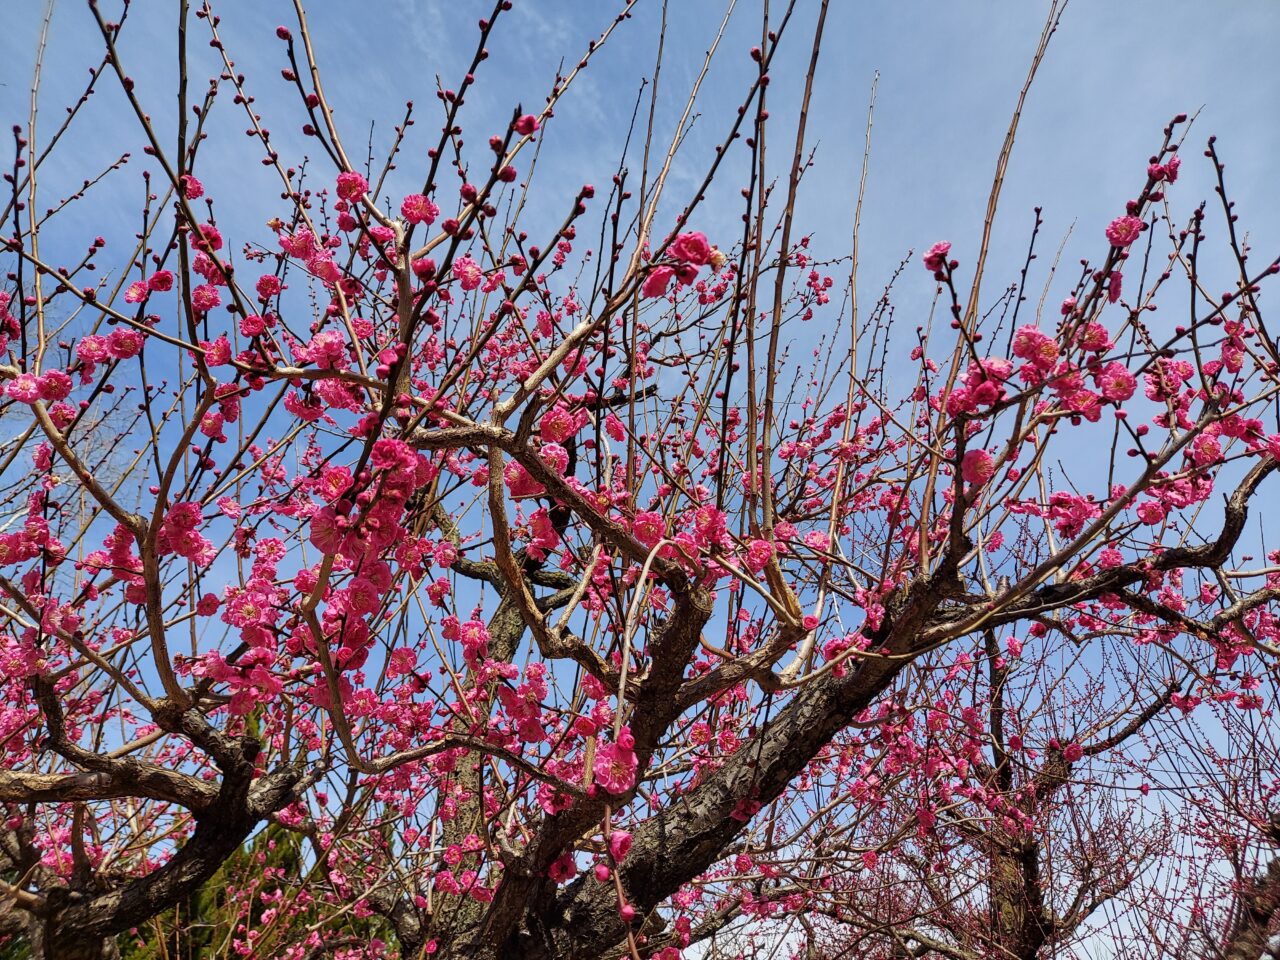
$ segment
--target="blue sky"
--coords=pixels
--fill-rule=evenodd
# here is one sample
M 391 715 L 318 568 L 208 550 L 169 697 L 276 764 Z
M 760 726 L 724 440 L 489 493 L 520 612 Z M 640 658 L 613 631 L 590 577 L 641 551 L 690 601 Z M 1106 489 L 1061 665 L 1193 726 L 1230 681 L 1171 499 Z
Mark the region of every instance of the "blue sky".
M 1146 160 L 1171 114 L 1201 110 L 1175 200 L 1184 209 L 1207 192 L 1207 167 L 1197 158 L 1205 136 L 1216 132 L 1242 218 L 1264 256 L 1277 240 L 1276 156 L 1280 153 L 1280 129 L 1271 121 L 1280 92 L 1280 71 L 1271 55 L 1280 8 L 1269 0 L 1116 4 L 1106 0 L 1073 0 L 1028 103 L 1001 208 L 989 284 L 997 292 L 1020 261 L 1034 205 L 1044 205 L 1044 250 L 1051 250 L 1074 222 L 1080 257 L 1097 253 L 1097 234 L 1136 189 Z M 995 158 L 1048 5 L 1024 0 L 976 4 L 836 0 L 832 5 L 810 127 L 818 161 L 800 198 L 800 224 L 832 256 L 846 251 L 870 80 L 881 73 L 864 230 L 863 293 L 872 298 L 897 259 L 940 238 L 951 239 L 961 260 L 972 260 Z M 373 123 L 375 152 L 384 147 L 407 99 L 418 102 L 418 155 L 438 127 L 435 77 L 455 87 L 474 45 L 475 22 L 490 4 L 405 0 L 372 4 L 308 3 L 320 62 L 348 146 L 360 153 Z M 559 217 L 573 188 L 611 176 L 639 82 L 652 67 L 660 5 L 641 0 L 634 18 L 620 27 L 559 110 L 544 152 L 535 209 Z M 498 31 L 467 110 L 466 131 L 480 141 L 502 126 L 517 99 L 538 107 L 562 59 L 572 62 L 606 23 L 618 4 L 522 0 Z M 283 155 L 295 161 L 309 145 L 298 132 L 298 109 L 278 72 L 285 58 L 273 26 L 292 21 L 292 3 L 220 3 L 225 43 L 245 74 Z M 223 97 L 199 171 L 219 207 L 224 233 L 245 237 L 283 207 L 242 133 L 244 116 Z M 701 102 L 701 115 L 676 175 L 673 196 L 704 166 L 754 71 L 746 52 L 759 34 L 759 3 L 739 2 Z M 107 82 L 71 133 L 72 143 L 42 178 L 45 201 L 54 200 L 138 143 L 115 82 Z M 175 5 L 154 0 L 134 4 L 123 45 L 125 63 L 156 122 L 172 128 Z M 41 100 L 42 131 L 49 134 L 102 48 L 86 4 L 62 0 L 55 8 Z M 723 14 L 723 5 L 707 0 L 671 4 L 662 87 L 663 119 L 672 124 Z M 27 91 L 44 0 L 14 0 L 0 42 L 0 115 L 10 124 L 27 120 Z M 778 164 L 785 160 L 817 2 L 802 0 L 777 63 L 771 88 L 772 145 Z M 143 156 L 83 204 L 72 247 L 78 249 L 88 218 L 132 234 Z M 216 67 L 202 23 L 191 30 L 193 96 Z M 734 229 L 738 210 L 706 210 L 697 224 L 713 236 Z
M 1097 254 L 1101 228 L 1135 191 L 1164 123 L 1175 113 L 1201 111 L 1174 200 L 1183 213 L 1210 190 L 1200 152 L 1205 136 L 1216 132 L 1243 222 L 1264 256 L 1280 241 L 1276 178 L 1280 128 L 1273 121 L 1280 96 L 1280 69 L 1271 56 L 1280 8 L 1269 0 L 1134 2 L 1073 0 L 1028 103 L 1001 208 L 987 289 L 995 294 L 1020 264 L 1034 205 L 1046 208 L 1042 251 L 1052 251 L 1073 223 L 1078 229 L 1064 262 Z M 800 198 L 799 224 L 831 256 L 847 251 L 868 94 L 874 71 L 881 73 L 863 237 L 863 296 L 873 297 L 901 255 L 947 237 L 963 263 L 972 260 L 996 156 L 1048 4 L 1038 2 L 936 3 L 838 0 L 832 4 L 810 125 L 817 161 Z M 488 3 L 405 0 L 360 4 L 312 1 L 308 6 L 321 67 L 349 150 L 362 154 L 372 123 L 375 154 L 383 150 L 408 98 L 418 104 L 417 161 L 439 125 L 434 83 L 457 86 Z M 659 0 L 642 0 L 560 107 L 545 144 L 533 212 L 558 219 L 578 184 L 608 182 L 641 78 L 651 71 L 660 9 Z M 619 5 L 581 0 L 522 0 L 499 28 L 466 113 L 466 131 L 477 145 L 502 126 L 516 102 L 539 106 L 562 59 L 571 64 Z M 285 57 L 273 27 L 292 21 L 292 3 L 235 1 L 218 5 L 224 38 L 285 158 L 295 162 L 310 145 L 299 133 L 300 111 L 279 73 Z M 262 222 L 283 209 L 273 177 L 260 167 L 228 94 L 215 109 L 211 138 L 198 165 L 229 237 L 260 239 Z M 746 51 L 758 39 L 760 0 L 741 0 L 701 99 L 701 115 L 674 177 L 674 197 L 701 171 L 753 75 Z M 43 173 L 43 199 L 56 199 L 138 142 L 115 81 L 107 82 L 74 128 L 73 144 Z M 150 0 L 133 4 L 123 46 L 126 66 L 159 126 L 172 129 L 175 4 Z M 43 132 L 51 132 L 102 47 L 86 4 L 63 0 L 55 7 L 41 100 Z M 720 2 L 685 0 L 670 4 L 661 118 L 670 128 L 724 12 Z M 13 0 L 0 41 L 0 114 L 7 123 L 25 123 L 29 81 L 44 0 Z M 111 177 L 54 236 L 78 249 L 86 233 L 133 232 L 144 158 L 136 155 L 126 170 Z M 817 2 L 801 0 L 770 86 L 773 157 L 784 164 Z M 217 68 L 202 24 L 192 21 L 192 95 Z M 739 207 L 711 203 L 694 224 L 715 237 L 735 230 Z M 421 169 L 411 155 L 400 165 L 406 193 Z M 907 306 L 932 292 L 913 283 L 901 291 Z M 726 197 L 741 187 L 740 169 L 730 165 Z

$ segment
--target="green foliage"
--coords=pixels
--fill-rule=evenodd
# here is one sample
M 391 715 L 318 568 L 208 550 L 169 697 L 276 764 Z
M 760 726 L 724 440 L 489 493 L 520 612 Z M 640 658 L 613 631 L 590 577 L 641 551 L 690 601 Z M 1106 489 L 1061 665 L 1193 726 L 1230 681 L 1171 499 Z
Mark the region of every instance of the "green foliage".
M 265 926 L 261 918 L 270 905 L 263 902 L 259 894 L 283 889 L 287 898 L 306 885 L 307 875 L 315 864 L 304 855 L 302 837 L 273 823 L 228 859 L 211 879 L 185 901 L 151 919 L 146 925 L 117 937 L 120 960 L 208 960 L 238 956 L 231 945 L 238 936 L 237 927 L 248 919 L 250 928 L 260 932 L 254 956 L 274 956 L 292 943 L 279 943 L 276 938 L 291 936 L 334 911 L 308 906 L 290 921 Z M 392 932 L 381 918 L 358 919 L 349 913 L 322 928 L 329 936 L 347 942 L 366 942 L 377 937 L 394 944 Z M 32 949 L 24 937 L 0 944 L 0 960 L 31 960 Z M 246 909 L 245 897 L 253 898 Z
M 307 874 L 315 865 L 304 854 L 300 836 L 272 823 L 223 864 L 215 876 L 184 902 L 152 919 L 146 926 L 118 938 L 121 960 L 198 960 L 236 956 L 231 943 L 238 937 L 237 926 L 245 921 L 246 897 L 254 898 L 247 908 L 250 928 L 260 932 L 254 956 L 275 956 L 277 950 L 293 944 L 277 942 L 276 936 L 295 934 L 333 911 L 309 906 L 287 922 L 266 925 L 261 918 L 272 905 L 261 900 L 260 893 L 284 889 L 287 897 L 305 885 Z M 391 932 L 379 917 L 361 920 L 347 913 L 336 923 L 322 928 L 340 939 L 367 941 L 377 937 L 393 942 Z M 10 957 L 0 952 L 0 960 L 24 960 L 21 954 Z

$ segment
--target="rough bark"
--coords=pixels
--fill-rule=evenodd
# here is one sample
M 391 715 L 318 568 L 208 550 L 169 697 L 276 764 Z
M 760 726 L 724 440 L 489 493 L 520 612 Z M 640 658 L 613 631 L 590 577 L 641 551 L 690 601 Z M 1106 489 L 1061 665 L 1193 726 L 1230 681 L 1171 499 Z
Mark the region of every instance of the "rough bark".
M 1265 871 L 1246 886 L 1239 894 L 1236 919 L 1228 933 L 1222 952 L 1223 960 L 1255 960 L 1270 955 L 1267 950 L 1274 919 L 1280 912 L 1280 856 L 1270 862 Z
M 800 689 L 770 725 L 715 772 L 681 798 L 674 799 L 634 833 L 633 849 L 618 870 L 639 919 L 720 858 L 727 844 L 745 828 L 755 803 L 763 806 L 778 798 L 811 759 L 857 715 L 886 691 L 909 660 L 906 656 L 867 657 L 841 677 L 834 671 Z M 528 957 L 532 960 L 591 960 L 624 939 L 628 930 L 619 917 L 614 892 L 606 886 L 581 877 L 552 899 L 534 901 L 523 923 L 497 949 L 483 955 L 509 960 Z M 878 653 L 902 655 L 910 651 L 921 626 L 950 589 L 949 571 L 944 569 L 941 577 L 919 582 L 906 592 L 881 630 Z
M 884 623 L 872 638 L 871 657 L 851 662 L 844 676 L 831 672 L 796 690 L 772 723 L 697 786 L 667 804 L 634 832 L 632 849 L 618 874 L 636 911 L 633 933 L 658 904 L 715 863 L 750 819 L 750 812 L 777 799 L 811 760 L 860 712 L 882 696 L 913 657 L 962 633 L 978 607 L 964 601 L 958 577 L 958 560 L 971 546 L 959 536 L 931 575 L 914 581 L 890 599 Z M 603 817 L 605 802 L 591 797 L 531 824 L 532 842 L 505 869 L 495 897 L 482 916 L 468 915 L 467 926 L 439 945 L 437 957 L 473 960 L 597 960 L 625 941 L 629 929 L 619 917 L 615 891 L 584 876 L 560 890 L 547 877 L 546 867 Z M 705 676 L 686 683 L 683 672 L 710 613 L 710 598 L 697 589 L 672 582 L 673 611 L 649 644 L 650 665 L 636 692 L 631 720 L 642 771 L 668 728 L 685 707 L 693 686 L 699 700 L 708 695 Z M 1033 958 L 1048 940 L 1052 927 L 1039 894 L 1038 851 L 1012 850 L 1000 867 L 1011 943 L 1020 943 L 1018 957 Z M 995 605 L 981 604 L 987 626 L 1023 619 L 1116 592 L 1148 576 L 1147 565 L 1130 564 L 1065 584 L 1049 583 Z M 1249 498 L 1277 465 L 1270 457 L 1253 468 L 1228 500 L 1219 536 L 1200 546 L 1169 549 L 1148 562 L 1154 569 L 1211 568 L 1225 561 L 1244 528 Z M 631 797 L 611 798 L 623 806 Z M 1061 773 L 1056 764 L 1047 776 Z
M 260 745 L 250 737 L 231 739 L 215 732 L 203 718 L 189 712 L 168 719 L 176 728 L 192 735 L 214 754 L 224 775 L 215 802 L 192 814 L 196 826 L 188 840 L 163 866 L 120 887 L 103 892 L 63 886 L 52 887 L 45 895 L 45 907 L 35 919 L 38 930 L 32 937 L 50 960 L 105 960 L 112 955 L 114 936 L 134 927 L 196 891 L 237 850 L 260 823 L 291 800 L 293 787 L 302 777 L 301 767 L 289 766 L 255 779 L 255 761 Z
M 1020 841 L 1008 837 L 996 839 L 990 858 L 990 878 L 988 883 L 991 907 L 991 937 L 1000 956 L 1016 960 L 1036 960 L 1053 932 L 1052 920 L 1047 914 L 1044 901 L 1038 842 L 1032 840 Z

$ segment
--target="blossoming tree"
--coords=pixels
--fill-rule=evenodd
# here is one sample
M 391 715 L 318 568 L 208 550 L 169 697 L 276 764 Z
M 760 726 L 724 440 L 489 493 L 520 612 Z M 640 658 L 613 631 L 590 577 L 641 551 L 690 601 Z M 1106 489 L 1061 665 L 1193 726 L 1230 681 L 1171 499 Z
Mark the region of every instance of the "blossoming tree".
M 938 315 L 900 330 L 886 296 L 859 315 L 856 268 L 821 261 L 794 216 L 810 146 L 805 122 L 828 4 L 814 5 L 806 89 L 780 172 L 764 148 L 769 74 L 778 47 L 800 29 L 793 6 L 763 27 L 741 103 L 692 193 L 673 200 L 668 181 L 694 102 L 665 149 L 640 127 L 641 173 L 619 166 L 605 188 L 567 188 L 558 224 L 522 221 L 536 150 L 557 104 L 633 13 L 629 0 L 541 106 L 464 145 L 464 100 L 512 3 L 495 2 L 428 150 L 409 151 L 412 105 L 380 163 L 354 155 L 329 107 L 304 10 L 277 31 L 282 68 L 317 160 L 282 157 L 211 7 L 179 6 L 180 109 L 166 134 L 119 48 L 124 25 L 94 1 L 104 58 L 55 134 L 19 125 L 3 214 L 3 492 L 13 521 L 0 536 L 0 729 L 0 934 L 41 958 L 168 955 L 198 941 L 205 957 L 694 957 L 708 942 L 777 945 L 812 957 L 1038 957 L 1105 934 L 1149 952 L 1264 945 L 1280 896 L 1267 830 L 1275 813 L 1269 687 L 1276 678 L 1277 557 L 1249 567 L 1248 510 L 1277 467 L 1280 356 L 1261 311 L 1262 283 L 1278 266 L 1251 262 L 1211 140 L 1206 161 L 1218 175 L 1229 279 L 1206 267 L 1206 204 L 1175 220 L 1184 116 L 1131 172 L 1134 199 L 1093 231 L 1095 254 L 1074 276 L 1051 274 L 1061 306 L 1032 310 L 1022 277 L 990 310 L 981 286 L 1014 121 L 1001 154 L 983 238 L 968 255 L 937 242 L 897 282 L 930 285 Z M 144 196 L 136 239 L 85 236 L 69 267 L 42 241 L 94 184 L 47 207 L 40 178 L 101 86 L 122 89 L 136 125 Z M 241 112 L 256 157 L 279 178 L 282 200 L 261 236 L 230 237 L 201 178 L 213 108 Z M 730 155 L 745 157 L 741 234 L 708 237 L 699 220 Z M 203 96 L 187 95 L 187 42 L 202 30 L 221 64 Z M 1199 873 L 1170 884 L 1180 823 L 1200 824 Z M 1220 763 L 1197 765 L 1193 721 L 1211 729 Z M 826 337 L 811 364 L 793 355 L 812 317 Z M 1054 5 L 1028 83 L 1061 13 Z

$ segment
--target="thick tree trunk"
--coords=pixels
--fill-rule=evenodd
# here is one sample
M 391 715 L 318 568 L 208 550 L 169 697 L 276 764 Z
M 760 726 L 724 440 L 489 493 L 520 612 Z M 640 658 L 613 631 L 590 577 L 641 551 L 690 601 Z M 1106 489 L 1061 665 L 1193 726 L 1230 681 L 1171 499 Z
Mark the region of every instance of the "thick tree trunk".
M 1000 955 L 1015 960 L 1035 960 L 1054 932 L 1053 920 L 1046 911 L 1040 865 L 1040 849 L 1034 841 L 1022 841 L 1007 835 L 992 837 L 994 846 L 990 856 L 989 898 L 991 913 L 991 938 Z
M 301 766 L 285 766 L 255 781 L 253 763 L 259 744 L 244 737 L 232 750 L 220 749 L 226 767 L 216 803 L 195 815 L 195 828 L 188 839 L 163 866 L 118 888 L 102 892 L 76 890 L 59 886 L 47 891 L 41 915 L 33 919 L 31 939 L 36 960 L 115 960 L 119 955 L 113 940 L 117 935 L 144 922 L 190 894 L 208 880 L 269 814 L 285 805 L 302 773 Z
M 1257 960 L 1265 954 L 1273 921 L 1280 911 L 1280 858 L 1275 858 L 1269 864 L 1266 871 L 1253 881 L 1249 888 L 1240 894 L 1237 919 L 1229 933 L 1222 954 L 1225 960 Z
M 32 921 L 32 960 L 119 960 L 120 954 L 113 937 L 104 938 L 64 933 L 51 922 Z
M 473 754 L 465 757 L 456 774 L 466 798 L 460 802 L 455 817 L 444 826 L 442 848 L 461 843 L 468 834 L 481 834 L 486 829 L 483 804 L 485 782 L 483 774 L 483 757 Z M 484 917 L 485 905 L 464 891 L 455 896 L 437 890 L 435 897 L 435 913 L 425 935 L 450 945 L 479 926 Z M 517 604 L 509 591 L 504 593 L 501 601 L 489 623 L 491 657 L 502 662 L 511 662 L 526 629 Z M 453 868 L 456 875 L 479 865 L 478 852 L 464 854 L 463 860 Z M 486 703 L 492 703 L 497 683 L 489 683 Z
M 989 882 L 992 926 L 990 935 L 1001 955 L 1016 960 L 1035 960 L 1045 941 L 1044 932 L 1037 920 L 1037 906 L 1029 901 L 1020 864 L 1012 857 L 998 853 L 991 860 L 991 877 Z

